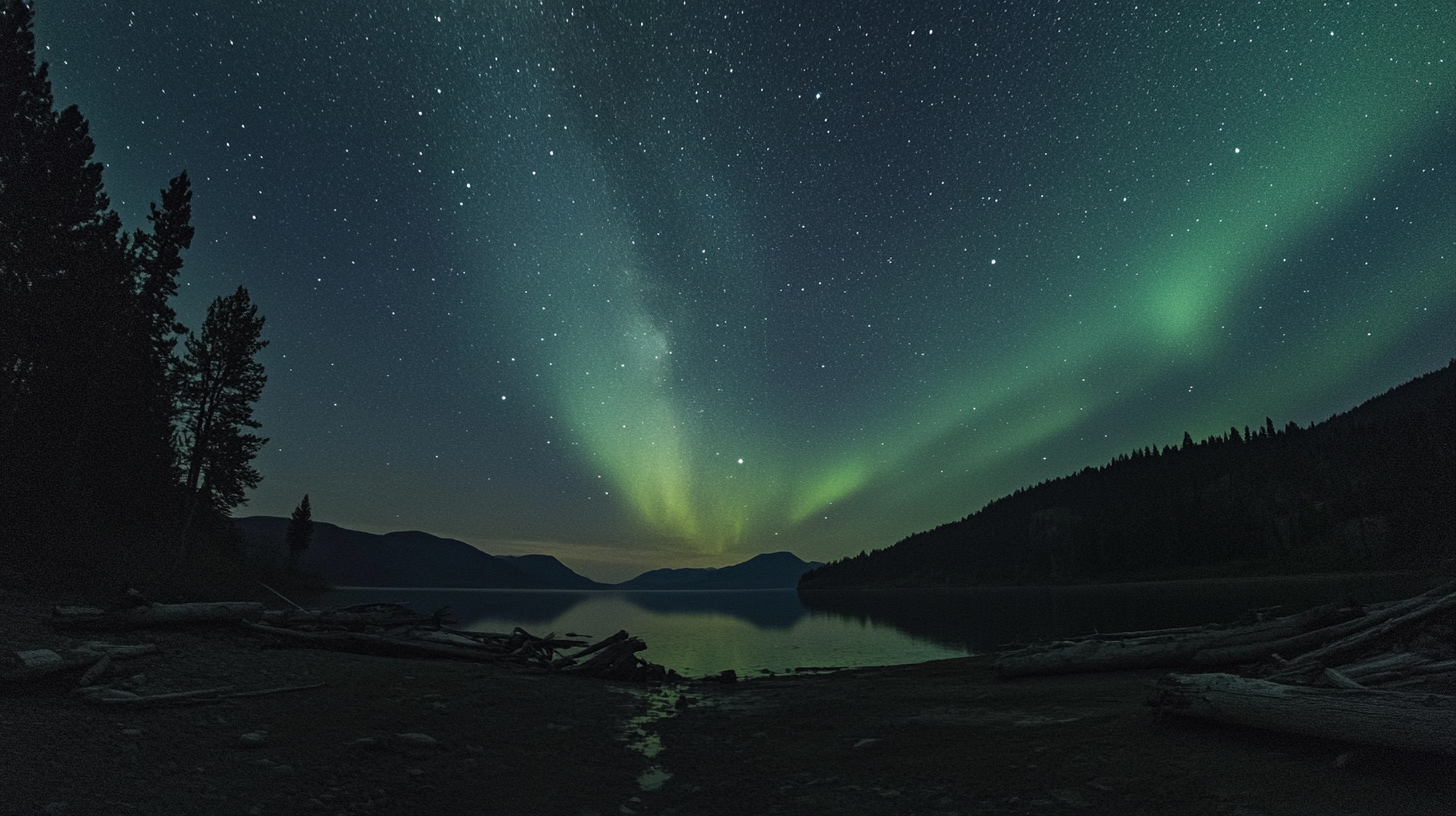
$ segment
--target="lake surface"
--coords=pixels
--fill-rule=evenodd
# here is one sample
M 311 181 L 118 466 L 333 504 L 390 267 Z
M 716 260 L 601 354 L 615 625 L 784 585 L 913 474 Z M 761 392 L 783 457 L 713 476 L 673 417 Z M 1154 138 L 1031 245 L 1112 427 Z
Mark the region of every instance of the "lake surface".
M 1070 587 L 998 587 L 959 589 L 827 591 L 801 595 L 794 590 L 629 592 L 371 588 L 342 589 L 309 599 L 310 606 L 323 607 L 385 601 L 405 603 L 423 613 L 448 605 L 458 628 L 476 631 L 508 632 L 517 625 L 537 635 L 575 633 L 596 640 L 623 629 L 647 642 L 644 658 L 693 677 L 733 669 L 742 674 L 791 671 L 801 667 L 844 667 L 909 663 L 990 652 L 1007 643 L 1101 632 L 1129 631 L 1235 621 L 1251 610 L 1279 606 L 1282 615 L 1347 597 L 1370 603 L 1416 594 L 1433 586 L 1429 578 L 1409 575 L 1369 575 L 1193 581 Z

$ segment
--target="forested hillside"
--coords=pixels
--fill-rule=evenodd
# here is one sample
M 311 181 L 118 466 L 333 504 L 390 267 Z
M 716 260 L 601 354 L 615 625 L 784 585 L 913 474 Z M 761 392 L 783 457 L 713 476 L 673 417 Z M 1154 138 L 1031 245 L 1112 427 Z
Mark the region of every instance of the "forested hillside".
M 1125 580 L 1147 577 L 1306 572 L 1341 569 L 1435 565 L 1456 551 L 1456 363 L 1397 387 L 1353 410 L 1304 429 L 1290 423 L 1280 430 L 1267 418 L 1264 427 L 1237 429 L 1196 442 L 1185 433 L 1181 445 L 1136 450 L 1110 463 L 1015 492 L 958 521 L 915 534 L 887 548 L 832 562 L 802 576 L 800 589 L 889 586 L 941 586 Z

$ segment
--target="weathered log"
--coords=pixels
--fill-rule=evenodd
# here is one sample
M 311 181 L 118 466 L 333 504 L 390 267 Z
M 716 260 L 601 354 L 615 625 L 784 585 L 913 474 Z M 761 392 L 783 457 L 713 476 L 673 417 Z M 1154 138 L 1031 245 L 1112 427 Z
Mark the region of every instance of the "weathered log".
M 619 630 L 618 632 L 590 646 L 588 646 L 573 654 L 563 656 L 573 660 L 579 660 L 585 657 L 617 643 L 628 639 L 629 635 L 625 630 Z
M 303 685 L 278 687 L 248 691 L 234 692 L 220 695 L 220 699 L 226 699 L 261 696 L 322 688 L 327 684 L 321 681 L 316 683 Z
M 625 658 L 629 661 L 635 661 L 635 653 L 646 649 L 646 645 L 640 638 L 628 637 L 623 639 L 615 640 L 603 648 L 586 661 L 573 666 L 565 667 L 562 671 L 590 676 L 598 676 L 609 673 Z
M 1410 599 L 1366 608 L 1366 615 L 1348 604 L 1330 604 L 1284 618 L 1227 629 L 1170 630 L 1148 636 L 1132 633 L 1091 636 L 1074 641 L 1039 645 L 1000 654 L 993 665 L 1002 678 L 1090 671 L 1224 666 L 1275 658 L 1276 654 L 1296 654 L 1314 647 L 1325 647 L 1317 655 L 1321 657 L 1344 654 L 1378 639 L 1397 627 L 1456 605 L 1456 581 Z M 1281 657 L 1279 677 L 1317 673 L 1325 664 L 1311 659 L 1311 654 L 1303 654 L 1286 661 Z
M 89 641 L 76 648 L 79 650 L 99 653 L 111 656 L 115 659 L 123 659 L 152 654 L 158 651 L 157 645 L 153 643 L 135 644 L 112 644 L 96 641 Z
M 221 602 L 170 604 L 154 604 L 115 610 L 110 612 L 88 607 L 54 607 L 51 625 L 84 628 L 120 629 L 162 625 L 226 622 L 241 620 L 258 620 L 264 617 L 263 605 L 258 602 L 231 601 Z
M 1431 674 L 1440 674 L 1456 672 L 1456 660 L 1446 660 L 1448 661 L 1433 662 L 1411 667 L 1403 670 L 1403 673 L 1409 676 L 1415 676 Z
M 1384 683 L 1382 688 L 1391 689 L 1420 686 L 1428 687 L 1432 685 L 1448 690 L 1456 688 L 1456 670 L 1448 669 L 1440 672 L 1432 671 L 1424 672 L 1420 671 L 1429 667 L 1420 667 L 1420 669 L 1413 670 L 1400 679 L 1395 679 Z
M 1352 689 L 1362 689 L 1366 687 L 1331 667 L 1323 670 L 1323 677 L 1333 685 L 1339 688 Z
M 1268 651 L 1260 654 L 1256 650 L 1267 648 L 1272 644 L 1291 644 L 1296 637 L 1361 618 L 1369 610 L 1344 603 L 1331 603 L 1282 618 L 1267 620 L 1226 630 L 1209 649 L 1229 649 L 1231 654 L 1219 658 L 1219 665 L 1257 659 L 1268 656 Z M 1239 647 L 1248 647 L 1252 657 L 1232 654 Z
M 1186 664 L 1194 655 L 1212 642 L 1212 634 L 1183 636 L 1171 635 L 1129 640 L 1089 640 L 1049 649 L 1030 648 L 999 655 L 992 665 L 1001 678 L 1083 672 L 1180 667 Z
M 421 641 L 455 645 L 475 649 L 486 649 L 487 645 L 479 640 L 444 630 L 432 631 L 415 632 L 414 638 Z
M 1249 662 L 1263 659 L 1274 653 L 1288 654 L 1301 652 L 1311 648 L 1337 643 L 1388 622 L 1394 625 L 1405 622 L 1412 614 L 1418 616 L 1429 613 L 1423 611 L 1445 598 L 1454 596 L 1451 583 L 1424 594 L 1371 611 L 1360 617 L 1276 640 L 1233 645 L 1229 642 L 1215 644 L 1195 655 L 1193 665 L 1210 667 Z M 1289 674 L 1294 674 L 1310 664 L 1307 654 L 1289 660 Z
M 103 654 L 101 658 L 95 663 L 85 672 L 77 683 L 78 686 L 85 687 L 91 685 L 108 671 L 112 662 L 112 656 L 109 654 Z
M 1304 668 L 1319 666 L 1334 656 L 1347 654 L 1387 635 L 1393 630 L 1446 609 L 1456 608 L 1456 592 L 1451 592 L 1434 600 L 1430 600 L 1412 608 L 1402 605 L 1388 610 L 1378 617 L 1384 619 L 1372 621 L 1365 627 L 1348 636 L 1335 641 L 1317 650 L 1303 654 L 1291 660 L 1289 666 L 1283 673 L 1292 673 Z M 1403 613 L 1388 617 L 1390 611 L 1398 611 Z
M 1354 679 L 1358 679 L 1375 674 L 1396 671 L 1404 671 L 1429 662 L 1427 658 L 1406 652 L 1379 656 L 1375 658 L 1335 667 L 1339 671 L 1346 676 Z
M 1226 723 L 1401 749 L 1456 755 L 1456 697 L 1382 690 L 1327 689 L 1286 685 L 1220 673 L 1203 674 L 1168 674 L 1159 682 L 1157 695 L 1151 702 L 1157 711 Z
M 224 686 L 208 689 L 137 696 L 117 697 L 113 696 L 95 695 L 88 695 L 88 699 L 107 704 L 142 705 L 174 702 L 206 697 L 215 697 L 224 692 L 231 690 L 232 686 Z
M 244 625 L 255 631 L 289 640 L 306 643 L 311 646 L 361 653 L 406 657 L 438 657 L 483 662 L 507 659 L 506 656 L 479 648 L 346 631 L 332 632 L 307 632 L 245 621 Z

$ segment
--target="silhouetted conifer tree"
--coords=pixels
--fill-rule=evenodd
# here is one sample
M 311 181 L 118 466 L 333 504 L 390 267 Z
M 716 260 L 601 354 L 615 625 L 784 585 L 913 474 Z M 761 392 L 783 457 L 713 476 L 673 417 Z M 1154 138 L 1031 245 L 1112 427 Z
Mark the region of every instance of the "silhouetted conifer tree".
M 181 362 L 181 419 L 180 436 L 186 468 L 185 487 L 207 506 L 225 514 L 244 501 L 244 492 L 257 485 L 261 477 L 250 463 L 266 440 L 243 430 L 261 426 L 252 416 L 252 406 L 260 397 L 267 378 L 263 366 L 254 357 L 269 342 L 260 338 L 265 318 L 259 317 L 246 289 L 240 286 L 233 295 L 216 298 L 209 308 L 200 336 L 189 335 L 185 343 L 186 353 Z
M 148 357 L 134 273 L 120 235 L 120 219 L 109 207 L 87 122 L 74 105 L 56 114 L 46 64 L 35 65 L 31 9 L 19 0 L 6 0 L 0 8 L 0 247 L 0 487 L 0 519 L 15 547 L 74 565 L 86 559 L 85 549 L 145 538 L 159 503 L 155 492 L 168 490 L 168 472 L 148 465 L 170 460 L 170 427 L 147 422 L 145 406 L 171 400 L 141 374 Z
M 296 565 L 300 558 L 311 542 L 314 530 L 309 497 L 306 493 L 300 503 L 292 513 L 286 533 L 286 537 L 291 561 Z

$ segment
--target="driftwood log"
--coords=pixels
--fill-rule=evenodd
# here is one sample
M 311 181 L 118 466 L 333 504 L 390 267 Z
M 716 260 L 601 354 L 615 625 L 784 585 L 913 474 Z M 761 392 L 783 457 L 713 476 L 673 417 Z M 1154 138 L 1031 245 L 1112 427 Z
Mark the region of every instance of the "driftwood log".
M 1413 598 L 1375 605 L 1333 605 L 1249 626 L 1095 636 L 1025 648 L 998 656 L 995 666 L 1003 677 L 1114 669 L 1238 667 L 1239 673 L 1169 674 L 1160 681 L 1152 704 L 1157 711 L 1228 723 L 1390 747 L 1456 755 L 1456 617 L 1456 583 L 1450 583 Z
M 1456 583 L 1449 583 L 1414 598 L 1394 603 L 1362 607 L 1351 604 L 1330 604 L 1295 615 L 1250 625 L 1226 628 L 1214 625 L 1194 630 L 1182 629 L 1140 633 L 1097 635 L 1036 645 L 998 655 L 993 665 L 1002 678 L 1094 671 L 1198 667 L 1215 668 L 1275 659 L 1281 655 L 1300 655 L 1281 664 L 1283 672 L 1317 674 L 1328 665 L 1330 657 L 1349 655 L 1407 625 L 1456 607 Z
M 397 657 L 434 657 L 483 662 L 505 659 L 510 655 L 494 653 L 479 648 L 447 643 L 431 642 L 427 640 L 348 631 L 307 631 L 244 621 L 244 625 L 261 634 L 269 635 L 316 648 Z
M 54 608 L 50 623 L 54 626 L 91 629 L 121 629 L 196 623 L 222 623 L 243 620 L 257 620 L 264 617 L 263 604 L 256 602 L 235 601 L 229 602 L 166 604 L 146 604 L 108 611 L 93 607 L 59 606 Z
M 1152 704 L 1157 712 L 1312 736 L 1402 749 L 1456 755 L 1456 697 L 1383 690 L 1294 686 L 1222 673 L 1169 674 L 1160 681 Z
M 326 683 L 318 682 L 313 684 L 279 687 L 245 691 L 232 691 L 232 686 L 176 692 L 143 695 L 104 686 L 84 686 L 76 689 L 72 692 L 91 701 L 108 705 L 116 705 L 140 707 L 160 705 L 191 705 L 222 702 L 238 698 L 253 697 L 323 688 Z

